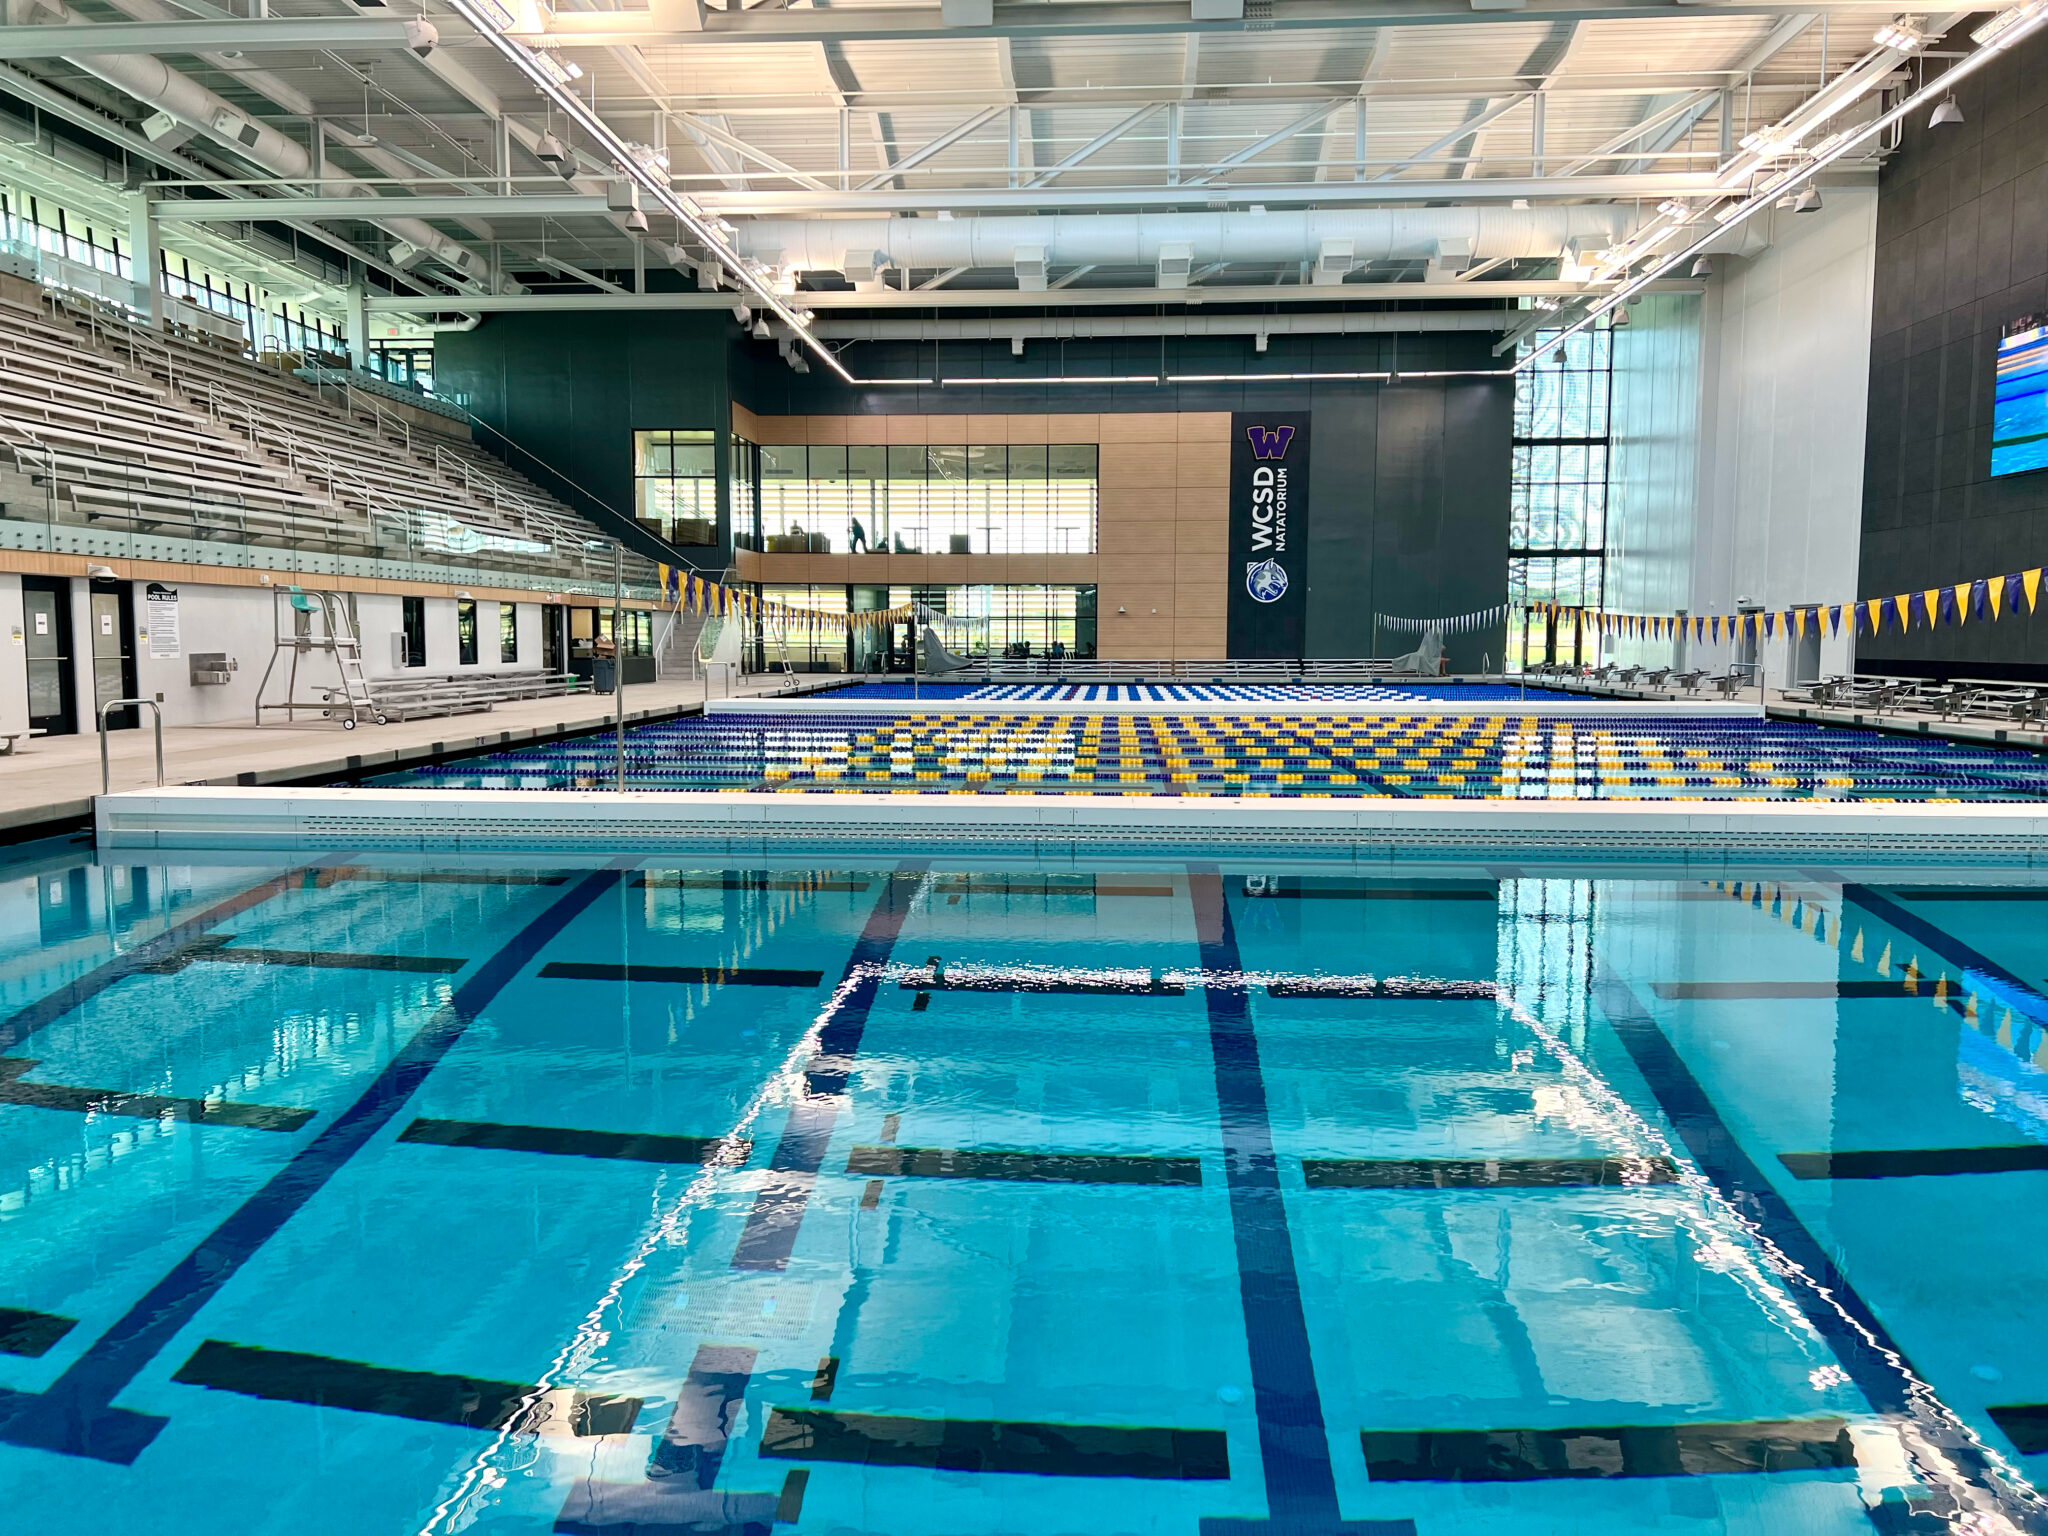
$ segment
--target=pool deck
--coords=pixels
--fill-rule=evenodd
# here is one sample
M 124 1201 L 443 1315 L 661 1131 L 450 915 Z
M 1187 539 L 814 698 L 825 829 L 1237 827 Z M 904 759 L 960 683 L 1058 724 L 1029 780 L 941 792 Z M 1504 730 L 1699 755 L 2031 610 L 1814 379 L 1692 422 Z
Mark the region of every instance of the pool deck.
M 344 730 L 336 721 L 309 720 L 291 724 L 226 723 L 167 727 L 164 732 L 165 778 L 174 784 L 274 786 L 322 778 L 339 778 L 363 770 L 396 770 L 464 751 L 516 745 L 606 727 L 613 722 L 612 696 L 581 693 L 498 705 L 489 711 Z M 22 738 L 13 754 L 0 758 L 0 834 L 90 818 L 101 775 L 96 734 Z M 629 687 L 625 696 L 628 725 L 698 711 L 703 701 L 703 682 L 690 679 Z M 155 781 L 154 735 L 146 722 L 142 728 L 109 733 L 110 781 L 116 790 L 151 786 Z M 750 682 L 762 690 L 778 686 L 778 680 L 764 677 Z
M 1676 851 L 1712 862 L 1760 850 L 1900 857 L 1970 854 L 2048 863 L 2048 802 L 1900 803 L 1729 801 L 1641 802 L 1485 800 L 1309 799 L 1083 795 L 875 795 L 643 790 L 187 789 L 133 790 L 98 800 L 96 830 L 101 848 L 185 849 L 372 848 L 446 851 L 687 848 L 694 852 L 730 854 L 858 844 L 954 850 L 988 846 L 1029 847 L 1042 856 L 1166 846 L 1223 851 L 1270 850 L 1376 857 L 1398 850 L 1509 848 L 1596 854 L 1651 850 Z

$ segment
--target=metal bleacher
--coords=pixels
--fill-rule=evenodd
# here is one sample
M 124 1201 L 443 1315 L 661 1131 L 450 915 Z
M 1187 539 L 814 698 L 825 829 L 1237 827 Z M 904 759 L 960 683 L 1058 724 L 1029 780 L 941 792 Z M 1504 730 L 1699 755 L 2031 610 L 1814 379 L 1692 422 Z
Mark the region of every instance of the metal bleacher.
M 78 525 L 111 535 L 266 547 L 291 553 L 379 562 L 379 570 L 449 566 L 502 573 L 512 584 L 608 592 L 614 575 L 612 542 L 572 509 L 469 441 L 460 425 L 428 427 L 365 390 L 301 380 L 214 337 L 144 329 L 104 304 L 47 291 L 40 306 L 0 296 L 0 499 L 6 520 Z M 638 589 L 655 584 L 649 562 L 630 555 L 625 580 Z

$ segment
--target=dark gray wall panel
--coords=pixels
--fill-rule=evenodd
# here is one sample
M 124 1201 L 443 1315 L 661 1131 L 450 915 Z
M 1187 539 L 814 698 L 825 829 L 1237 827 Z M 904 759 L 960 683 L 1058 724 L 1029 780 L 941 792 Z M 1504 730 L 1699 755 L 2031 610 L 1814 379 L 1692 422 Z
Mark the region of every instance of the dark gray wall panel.
M 2048 38 L 2035 37 L 1966 82 L 1955 92 L 1966 122 L 1930 130 L 1923 115 L 1909 125 L 1880 185 L 1859 591 L 1878 597 L 2030 567 L 2048 558 L 2048 471 L 1993 479 L 1989 473 L 1997 338 L 2019 316 L 2048 311 Z M 1945 674 L 2048 675 L 2048 612 L 1993 623 L 1865 638 L 1858 642 L 1858 665 Z

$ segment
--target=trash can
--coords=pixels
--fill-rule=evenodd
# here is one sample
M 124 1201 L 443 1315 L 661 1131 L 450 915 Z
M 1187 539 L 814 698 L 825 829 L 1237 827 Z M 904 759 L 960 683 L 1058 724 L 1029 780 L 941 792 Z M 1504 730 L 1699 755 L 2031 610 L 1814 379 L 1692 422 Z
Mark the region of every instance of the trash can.
M 593 678 L 595 693 L 609 695 L 615 691 L 617 679 L 617 660 L 614 656 L 600 655 L 593 658 Z

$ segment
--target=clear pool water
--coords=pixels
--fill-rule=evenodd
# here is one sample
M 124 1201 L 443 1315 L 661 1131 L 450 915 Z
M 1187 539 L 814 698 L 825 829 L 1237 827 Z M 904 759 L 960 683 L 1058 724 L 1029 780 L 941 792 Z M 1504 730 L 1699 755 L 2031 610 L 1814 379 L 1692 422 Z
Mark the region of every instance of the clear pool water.
M 628 787 L 881 793 L 1071 793 L 1561 799 L 2048 800 L 2048 758 L 2036 752 L 1793 722 L 1720 717 L 1643 717 L 1620 714 L 1469 716 L 1314 716 L 913 713 L 884 714 L 718 713 L 635 727 L 626 734 Z M 616 741 L 600 734 L 392 774 L 375 782 L 411 786 L 549 789 L 609 786 L 616 782 Z
M 2048 1434 L 2048 1030 L 2043 875 L 1758 867 L 1719 880 L 1651 866 L 1555 877 L 1538 866 L 934 865 L 877 855 L 763 869 L 696 859 L 409 864 L 395 856 L 143 867 L 44 849 L 0 869 L 0 1477 L 12 1530 L 164 1533 L 1020 1533 L 1814 1533 L 2039 1529 Z

